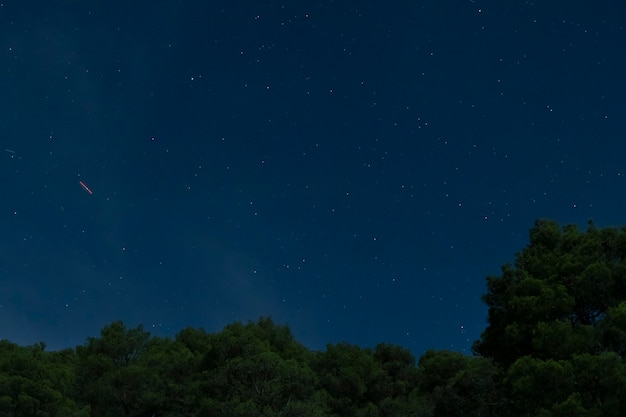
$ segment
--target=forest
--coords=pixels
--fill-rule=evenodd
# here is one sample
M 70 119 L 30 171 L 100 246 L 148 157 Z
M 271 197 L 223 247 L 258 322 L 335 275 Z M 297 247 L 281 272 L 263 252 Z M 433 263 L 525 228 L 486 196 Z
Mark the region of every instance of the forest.
M 472 357 L 451 351 L 428 351 L 416 359 L 408 350 L 400 346 L 382 343 L 370 349 L 344 343 L 328 344 L 325 351 L 311 351 L 295 340 L 289 328 L 263 316 L 255 322 L 229 324 L 219 334 L 188 327 L 171 338 L 154 337 L 140 326 L 131 329 L 118 320 L 102 328 L 100 335 L 71 350 L 46 351 L 44 342 L 23 347 L 6 340 L 0 341 L 0 417 L 58 416 L 63 417 L 254 417 L 326 417 L 543 416 L 626 416 L 626 232 L 626 228 L 597 228 L 591 221 L 584 231 L 573 225 L 561 226 L 552 220 L 537 220 L 530 232 L 530 243 L 517 254 L 513 263 L 504 265 L 499 275 L 487 277 L 484 301 L 488 308 L 487 327 L 474 345 Z

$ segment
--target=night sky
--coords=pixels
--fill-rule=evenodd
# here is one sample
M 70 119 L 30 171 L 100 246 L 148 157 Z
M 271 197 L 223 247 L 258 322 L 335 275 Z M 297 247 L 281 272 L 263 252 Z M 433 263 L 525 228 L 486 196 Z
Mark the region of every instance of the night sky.
M 485 276 L 494 275 L 528 243 L 528 231 L 538 217 L 584 226 L 592 218 L 599 227 L 626 225 L 626 8 L 622 1 L 523 2 L 519 1 L 124 1 L 6 1 L 0 3 L 0 181 L 0 337 L 23 345 L 44 341 L 51 350 L 79 345 L 117 319 L 132 327 L 141 324 L 154 335 L 172 336 L 188 325 L 215 333 L 228 324 L 267 316 L 290 327 L 296 338 L 312 350 L 343 341 L 370 348 L 381 342 L 403 345 L 419 356 L 428 348 L 468 352 L 486 325 Z

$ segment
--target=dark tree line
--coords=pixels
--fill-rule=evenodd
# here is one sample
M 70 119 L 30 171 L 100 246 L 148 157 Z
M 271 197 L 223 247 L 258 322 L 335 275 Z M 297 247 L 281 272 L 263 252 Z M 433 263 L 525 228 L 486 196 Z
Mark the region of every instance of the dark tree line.
M 295 340 L 289 328 L 264 317 L 248 324 L 234 323 L 215 334 L 192 328 L 184 329 L 173 338 L 153 337 L 140 326 L 132 329 L 117 321 L 105 327 L 99 336 L 74 349 L 47 352 L 43 343 L 25 347 L 0 340 L 0 417 L 115 417 L 253 417 L 340 416 L 375 417 L 496 416 L 626 416 L 626 229 L 597 229 L 592 223 L 584 233 L 573 226 L 560 227 L 552 221 L 539 220 L 531 231 L 529 245 L 517 255 L 514 264 L 503 266 L 501 275 L 487 278 L 487 294 L 482 298 L 489 308 L 487 328 L 474 346 L 475 357 L 449 351 L 428 351 L 417 360 L 403 347 L 383 343 L 370 350 L 344 343 L 328 345 L 325 351 L 311 351 Z

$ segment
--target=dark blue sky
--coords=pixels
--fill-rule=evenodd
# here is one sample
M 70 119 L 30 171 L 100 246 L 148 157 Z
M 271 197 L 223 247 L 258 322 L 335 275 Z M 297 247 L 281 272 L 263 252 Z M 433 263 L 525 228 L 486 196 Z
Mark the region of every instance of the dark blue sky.
M 486 279 L 522 249 L 536 217 L 583 225 L 591 218 L 600 226 L 626 225 L 626 54 L 626 7 L 620 1 L 528 2 L 462 1 L 344 2 L 172 1 L 64 2 L 66 3 L 6 1 L 0 5 L 0 122 L 2 199 L 0 203 L 0 337 L 25 345 L 43 340 L 52 348 L 72 347 L 99 333 L 103 325 L 119 319 L 131 326 L 141 324 L 155 335 L 173 335 L 187 325 L 217 332 L 228 323 L 271 315 L 276 322 L 289 324 L 297 339 L 313 350 L 341 340 L 367 347 L 384 341 L 405 346 L 418 355 L 428 348 L 468 351 L 486 325 L 486 309 L 480 300 Z

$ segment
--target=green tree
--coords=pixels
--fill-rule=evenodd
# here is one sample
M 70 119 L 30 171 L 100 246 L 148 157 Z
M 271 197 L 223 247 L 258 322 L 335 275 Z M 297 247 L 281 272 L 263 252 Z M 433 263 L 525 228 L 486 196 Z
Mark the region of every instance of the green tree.
M 317 384 L 315 375 L 305 360 L 307 350 L 294 340 L 289 330 L 283 326 L 278 326 L 268 319 L 261 318 L 257 323 L 234 323 L 228 326 L 221 332 L 212 336 L 201 364 L 201 379 L 198 386 L 200 396 L 201 414 L 208 416 L 303 416 L 307 415 L 318 416 L 324 415 L 324 409 L 320 399 L 314 389 Z
M 602 321 L 599 327 L 603 344 L 608 350 L 615 352 L 625 359 L 626 359 L 626 301 L 622 301 L 619 305 L 608 309 L 605 317 Z
M 436 417 L 453 415 L 458 416 L 484 416 L 503 408 L 505 404 L 498 398 L 500 387 L 501 372 L 499 368 L 492 360 L 478 357 L 468 357 L 458 352 L 428 350 L 418 361 L 419 381 L 419 391 L 425 396 L 430 406 L 430 416 Z
M 494 359 L 504 370 L 500 403 L 509 405 L 499 409 L 498 415 L 525 416 L 543 415 L 548 416 L 621 416 L 626 405 L 622 399 L 626 386 L 624 359 L 626 351 L 626 228 L 612 228 L 598 229 L 590 222 L 585 233 L 572 225 L 561 227 L 549 220 L 538 220 L 530 232 L 530 244 L 516 256 L 514 265 L 504 265 L 501 276 L 487 277 L 487 293 L 483 298 L 488 307 L 488 326 L 474 346 L 475 352 L 485 357 Z
M 140 326 L 129 329 L 120 320 L 102 328 L 101 338 L 89 338 L 85 346 L 77 346 L 78 364 L 77 376 L 81 390 L 79 396 L 80 400 L 90 404 L 93 415 L 101 417 L 116 416 L 138 416 L 143 414 L 146 410 L 154 407 L 155 395 L 154 391 L 158 384 L 158 377 L 153 370 L 144 365 L 140 360 L 141 356 L 145 353 L 151 335 Z
M 612 417 L 622 415 L 626 405 L 626 401 L 623 394 L 626 390 L 626 365 L 621 357 L 614 352 L 604 352 L 596 355 L 586 354 L 576 355 L 571 360 L 575 376 L 576 391 L 579 395 L 581 405 L 592 415 Z
M 376 363 L 371 350 L 361 348 L 357 346 L 345 343 L 329 344 L 325 352 L 318 352 L 313 361 L 313 367 L 319 378 L 320 385 L 329 395 L 328 405 L 334 415 L 348 415 L 355 416 L 370 415 L 374 413 L 369 408 L 368 387 L 382 372 L 380 365 Z
M 376 345 L 372 356 L 382 369 L 379 378 L 370 389 L 376 400 L 392 399 L 408 395 L 417 385 L 418 373 L 416 368 L 415 359 L 409 350 L 400 346 L 384 343 Z
M 83 417 L 88 416 L 88 408 L 77 405 L 73 398 L 75 391 L 74 358 L 72 350 L 56 352 L 45 352 L 45 344 L 39 343 L 32 346 L 21 347 L 4 340 L 0 344 L 0 415 L 16 417 L 25 416 L 42 416 L 53 415 L 63 417 Z
M 564 402 L 574 391 L 575 385 L 574 370 L 572 364 L 568 361 L 559 361 L 551 359 L 543 360 L 527 356 L 518 359 L 508 369 L 505 377 L 504 384 L 513 411 L 512 415 L 526 415 L 530 416 L 548 412 L 555 405 Z
M 152 376 L 146 380 L 151 381 L 152 385 L 149 390 L 150 398 L 146 395 L 144 399 L 148 405 L 145 410 L 157 415 L 178 416 L 187 416 L 192 415 L 198 404 L 198 374 L 201 357 L 190 350 L 182 341 L 165 338 L 152 338 L 148 343 L 146 350 L 140 357 L 138 363 L 145 372 L 146 376 Z
M 504 265 L 501 276 L 487 277 L 487 293 L 483 298 L 488 307 L 488 326 L 474 346 L 475 352 L 483 356 L 494 358 L 498 363 L 508 366 L 523 356 L 563 359 L 578 353 L 594 353 L 619 348 L 614 341 L 616 332 L 607 331 L 604 338 L 598 329 L 608 313 L 626 299 L 626 229 L 597 229 L 591 222 L 586 232 L 580 232 L 577 227 L 571 225 L 561 228 L 554 222 L 547 220 L 538 220 L 530 233 L 530 243 L 516 258 L 514 265 Z
M 328 396 L 327 402 L 333 415 L 342 416 L 346 415 L 357 416 L 404 416 L 413 415 L 421 399 L 412 394 L 418 384 L 418 374 L 415 364 L 415 359 L 409 351 L 401 347 L 388 344 L 379 344 L 372 350 L 345 343 L 329 344 L 325 352 L 317 352 L 313 361 L 313 367 L 319 378 L 320 386 Z

